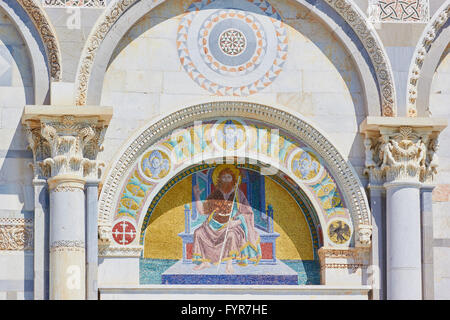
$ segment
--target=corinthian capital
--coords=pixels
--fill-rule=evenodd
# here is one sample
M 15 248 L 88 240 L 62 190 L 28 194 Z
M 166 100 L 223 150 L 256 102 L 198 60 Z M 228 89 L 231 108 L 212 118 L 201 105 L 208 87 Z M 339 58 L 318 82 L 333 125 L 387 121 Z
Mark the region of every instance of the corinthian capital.
M 22 117 L 22 121 L 27 127 L 29 145 L 33 152 L 35 176 L 50 177 L 68 174 L 81 178 L 98 178 L 101 164 L 97 160 L 97 155 L 100 150 L 106 128 L 112 116 L 112 108 L 88 107 L 65 107 L 43 106 L 27 106 Z
M 372 185 L 379 185 L 385 182 L 391 182 L 398 181 L 422 183 L 431 183 L 437 173 L 438 162 L 436 152 L 438 148 L 438 138 L 439 134 L 447 125 L 445 120 L 428 118 L 392 118 L 388 120 L 385 118 L 374 118 L 370 117 L 365 120 L 361 126 L 361 130 L 365 135 L 366 160 L 365 161 L 366 168 L 365 172 L 369 175 L 369 180 Z

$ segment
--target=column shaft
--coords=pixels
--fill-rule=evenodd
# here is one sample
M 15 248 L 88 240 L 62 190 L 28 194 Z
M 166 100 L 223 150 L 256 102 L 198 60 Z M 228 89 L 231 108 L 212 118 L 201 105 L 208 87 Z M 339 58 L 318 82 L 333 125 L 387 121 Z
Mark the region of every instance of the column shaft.
M 371 263 L 373 265 L 372 276 L 374 277 L 373 284 L 373 293 L 372 298 L 375 300 L 381 300 L 386 299 L 385 291 L 386 289 L 386 248 L 385 250 L 386 226 L 384 213 L 385 211 L 385 200 L 384 189 L 380 186 L 369 187 L 370 191 L 370 204 L 373 218 L 372 223 L 372 240 Z
M 79 178 L 73 177 L 56 176 L 49 179 L 50 195 L 50 299 L 54 300 L 69 299 L 85 299 L 85 205 L 84 180 Z
M 386 195 L 387 215 L 386 219 L 387 229 L 387 299 L 405 299 L 409 300 L 422 299 L 422 281 L 421 258 L 421 228 L 420 205 L 420 183 L 415 183 L 398 182 L 385 184 L 386 190 Z
M 46 180 L 42 179 L 33 179 L 34 191 L 34 201 L 35 205 L 34 212 L 34 300 L 44 300 L 48 299 L 49 291 L 48 280 L 49 282 L 49 257 L 48 253 L 49 235 L 48 190 L 47 192 Z
M 433 260 L 433 221 L 432 198 L 432 193 L 435 186 L 426 185 L 421 190 L 421 201 L 422 233 L 422 253 L 423 291 L 423 298 L 426 300 L 434 300 L 434 283 Z
M 97 280 L 98 264 L 98 219 L 97 215 L 98 201 L 98 182 L 88 182 L 86 185 L 86 294 L 88 300 L 98 300 L 98 284 Z

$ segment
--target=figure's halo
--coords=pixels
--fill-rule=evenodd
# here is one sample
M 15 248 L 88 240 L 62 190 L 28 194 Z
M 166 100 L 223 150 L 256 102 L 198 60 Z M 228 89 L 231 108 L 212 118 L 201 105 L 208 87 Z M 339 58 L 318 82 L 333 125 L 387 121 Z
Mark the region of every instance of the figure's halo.
M 235 181 L 237 181 L 239 176 L 240 176 L 240 170 L 233 165 L 231 164 L 221 164 L 215 168 L 212 174 L 212 179 L 215 186 L 217 186 L 219 177 L 221 172 L 226 169 L 228 169 L 233 173 L 235 177 Z

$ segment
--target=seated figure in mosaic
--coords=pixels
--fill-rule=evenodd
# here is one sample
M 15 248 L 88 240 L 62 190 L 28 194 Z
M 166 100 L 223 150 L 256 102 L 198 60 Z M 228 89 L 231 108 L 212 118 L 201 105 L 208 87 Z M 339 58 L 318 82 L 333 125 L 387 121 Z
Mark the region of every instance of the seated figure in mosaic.
M 222 262 L 226 260 L 226 273 L 234 273 L 232 262 L 236 260 L 238 265 L 243 266 L 248 265 L 249 261 L 258 263 L 261 258 L 260 237 L 254 226 L 254 214 L 244 194 L 239 188 L 237 183 L 240 173 L 238 169 L 232 165 L 224 165 L 217 166 L 213 173 L 213 181 L 215 189 L 203 203 L 200 199 L 201 191 L 198 185 L 194 186 L 194 195 L 198 213 L 209 216 L 204 222 L 194 233 L 193 254 L 194 270 L 200 270 Z

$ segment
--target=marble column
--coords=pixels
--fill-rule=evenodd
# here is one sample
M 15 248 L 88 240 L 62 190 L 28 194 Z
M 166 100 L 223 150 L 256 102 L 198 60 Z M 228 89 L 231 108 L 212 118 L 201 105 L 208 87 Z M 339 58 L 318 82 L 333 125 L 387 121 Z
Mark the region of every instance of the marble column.
M 49 288 L 48 284 L 49 274 L 49 211 L 48 190 L 47 186 L 46 173 L 44 169 L 41 165 L 43 160 L 48 156 L 48 143 L 42 137 L 40 133 L 40 128 L 33 128 L 27 127 L 27 138 L 29 146 L 33 153 L 33 163 L 29 164 L 33 168 L 34 204 L 34 244 L 33 250 L 34 262 L 34 300 L 46 300 L 49 296 Z
M 436 185 L 424 184 L 421 189 L 421 207 L 422 229 L 422 270 L 423 278 L 422 276 L 423 299 L 428 300 L 434 300 L 434 283 L 433 260 L 433 220 L 432 197 L 432 193 Z
M 387 237 L 387 299 L 422 299 L 421 238 L 420 195 L 420 188 L 421 184 L 418 182 L 397 182 L 385 183 L 386 193 L 386 215 Z
M 372 234 L 373 236 L 372 241 L 371 264 L 372 268 L 371 272 L 373 289 L 372 296 L 373 300 L 382 300 L 386 299 L 385 291 L 386 289 L 386 251 L 385 249 L 386 231 L 385 227 L 386 225 L 384 213 L 385 211 L 385 192 L 384 187 L 376 184 L 369 184 L 369 193 L 370 205 L 372 213 Z
M 85 299 L 85 196 L 84 191 L 85 179 L 72 175 L 66 174 L 62 174 L 53 177 L 48 180 L 50 193 L 50 299 Z
M 48 254 L 49 250 L 48 246 L 49 242 L 49 212 L 47 183 L 45 179 L 35 178 L 33 181 L 35 202 L 34 211 L 34 272 L 34 300 L 44 300 L 48 299 L 49 295 L 48 281 L 49 277 L 49 258 Z
M 88 179 L 86 183 L 86 260 L 86 294 L 88 300 L 98 300 L 98 280 L 97 276 L 98 272 L 98 236 L 97 232 L 98 228 L 98 186 L 99 180 Z
M 414 300 L 423 298 L 422 291 L 422 245 L 421 188 L 424 183 L 430 183 L 436 175 L 438 166 L 436 154 L 438 134 L 447 126 L 446 122 L 439 119 L 421 118 L 391 118 L 369 117 L 361 124 L 361 130 L 366 136 L 366 171 L 371 181 L 377 181 L 377 185 L 383 185 L 386 191 L 386 208 L 385 212 L 386 222 L 386 296 L 389 300 L 403 299 Z M 374 205 L 372 209 L 375 220 L 383 221 L 379 218 L 380 210 Z M 381 231 L 377 236 L 382 237 Z
M 106 126 L 112 115 L 112 110 L 108 108 L 77 107 L 27 106 L 22 117 L 23 123 L 27 124 L 31 138 L 29 138 L 30 146 L 35 146 L 38 140 L 41 148 L 36 150 L 35 162 L 34 167 L 39 169 L 41 175 L 47 177 L 50 207 L 49 246 L 49 298 L 57 300 L 66 299 L 86 299 L 86 239 L 97 238 L 97 231 L 87 230 L 88 233 L 95 233 L 86 235 L 86 202 L 85 187 L 87 179 L 98 178 L 99 170 L 99 163 L 96 159 L 103 137 Z M 90 217 L 97 214 L 90 209 Z M 92 199 L 92 192 L 88 192 L 88 198 Z

